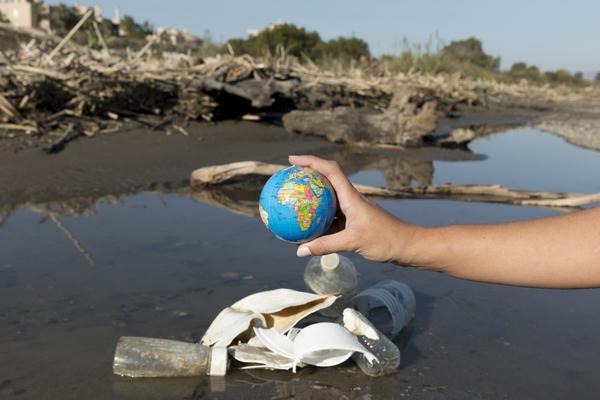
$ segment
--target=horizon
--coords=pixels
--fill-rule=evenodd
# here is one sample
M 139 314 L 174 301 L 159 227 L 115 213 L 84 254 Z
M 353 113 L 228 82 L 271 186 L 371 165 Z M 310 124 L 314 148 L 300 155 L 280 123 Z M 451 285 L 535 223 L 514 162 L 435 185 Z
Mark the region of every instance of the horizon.
M 312 0 L 304 2 L 302 7 L 292 3 L 278 3 L 266 0 L 250 3 L 234 0 L 226 2 L 202 4 L 173 0 L 169 3 L 169 13 L 165 13 L 163 3 L 156 0 L 148 0 L 143 3 L 112 0 L 79 1 L 83 6 L 102 5 L 105 18 L 112 18 L 115 7 L 119 7 L 122 15 L 130 15 L 140 22 L 147 20 L 155 27 L 175 27 L 203 38 L 208 31 L 214 41 L 223 42 L 236 37 L 246 37 L 249 29 L 262 29 L 272 22 L 292 23 L 317 32 L 326 40 L 341 36 L 355 36 L 365 40 L 374 56 L 400 53 L 404 39 L 423 46 L 430 42 L 434 47 L 470 37 L 481 39 L 486 53 L 501 57 L 501 69 L 508 69 L 515 62 L 522 61 L 545 70 L 567 69 L 571 72 L 583 72 L 588 78 L 600 70 L 600 42 L 592 39 L 600 36 L 600 24 L 595 23 L 600 11 L 600 4 L 589 0 L 566 4 L 556 1 L 543 2 L 538 0 L 523 4 L 511 0 L 498 4 L 487 4 L 483 7 L 473 0 L 466 1 L 459 4 L 418 4 L 413 0 L 403 4 L 387 1 L 378 2 L 376 8 L 356 1 L 333 0 L 322 4 Z M 75 1 L 51 1 L 45 3 L 52 5 L 62 3 L 73 6 Z M 386 28 L 395 24 L 400 26 L 395 29 Z M 329 23 L 335 17 L 336 24 Z M 319 13 L 313 12 L 318 7 Z M 578 41 L 581 45 L 573 46 Z

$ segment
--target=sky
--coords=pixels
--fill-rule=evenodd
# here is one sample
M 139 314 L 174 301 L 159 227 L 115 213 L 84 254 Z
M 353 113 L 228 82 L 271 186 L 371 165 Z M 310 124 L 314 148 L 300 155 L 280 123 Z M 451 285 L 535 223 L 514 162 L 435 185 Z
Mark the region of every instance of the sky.
M 502 58 L 502 68 L 508 68 L 513 62 L 524 61 L 538 66 L 543 70 L 562 68 L 587 73 L 600 71 L 600 0 L 513 0 L 491 1 L 458 0 L 450 1 L 375 0 L 367 1 L 345 0 L 304 0 L 300 1 L 278 0 L 127 0 L 82 0 L 81 5 L 102 5 L 106 17 L 112 17 L 116 6 L 121 8 L 122 15 L 128 14 L 140 21 L 147 20 L 157 27 L 176 27 L 202 37 L 208 30 L 214 40 L 223 41 L 233 37 L 245 37 L 249 28 L 261 29 L 272 22 L 290 22 L 319 32 L 323 39 L 352 35 L 365 39 L 374 55 L 400 52 L 404 38 L 413 43 L 425 44 L 435 38 L 432 43 L 445 43 L 474 36 L 482 40 L 485 52 Z M 75 4 L 69 0 L 56 1 L 50 0 L 48 4 Z

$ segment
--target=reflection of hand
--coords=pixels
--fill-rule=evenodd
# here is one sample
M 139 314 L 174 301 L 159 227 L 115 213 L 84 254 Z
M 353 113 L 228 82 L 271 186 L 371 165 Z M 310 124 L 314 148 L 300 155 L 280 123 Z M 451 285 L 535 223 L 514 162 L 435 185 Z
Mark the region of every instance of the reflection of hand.
M 364 197 L 353 187 L 336 162 L 326 160 L 312 156 L 290 156 L 288 161 L 292 164 L 310 167 L 318 171 L 328 178 L 336 192 L 340 210 L 345 218 L 345 222 L 338 232 L 329 234 L 302 245 L 298 247 L 297 255 L 302 257 L 311 255 L 315 256 L 344 251 L 355 252 L 370 260 L 384 262 L 390 261 L 410 263 L 410 260 L 398 260 L 398 254 L 402 254 L 402 248 L 409 243 L 415 232 L 419 227 L 402 222 L 391 215 Z

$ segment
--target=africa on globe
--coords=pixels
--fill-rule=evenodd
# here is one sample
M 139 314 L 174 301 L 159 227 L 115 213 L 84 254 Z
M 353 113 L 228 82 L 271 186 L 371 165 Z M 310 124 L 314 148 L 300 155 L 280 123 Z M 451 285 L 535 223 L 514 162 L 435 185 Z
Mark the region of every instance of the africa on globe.
M 314 169 L 301 166 L 291 166 L 280 171 L 271 176 L 263 188 L 260 196 L 259 207 L 261 218 L 269 230 L 282 240 L 297 243 L 307 242 L 323 234 L 329 230 L 335 216 L 337 205 L 335 193 L 327 178 Z

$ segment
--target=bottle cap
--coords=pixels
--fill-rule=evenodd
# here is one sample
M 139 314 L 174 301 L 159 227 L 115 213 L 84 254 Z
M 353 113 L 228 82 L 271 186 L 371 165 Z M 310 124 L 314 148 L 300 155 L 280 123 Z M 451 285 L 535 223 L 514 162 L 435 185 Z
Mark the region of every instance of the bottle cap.
M 215 346 L 212 347 L 210 363 L 210 367 L 208 375 L 213 376 L 225 376 L 228 368 L 228 352 L 226 347 Z
M 326 271 L 332 271 L 339 267 L 340 261 L 339 255 L 337 253 L 333 253 L 331 254 L 325 255 L 321 257 L 320 262 L 322 269 Z

